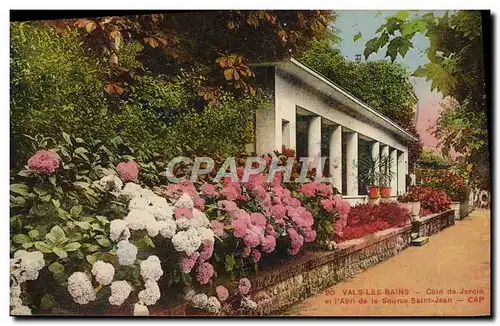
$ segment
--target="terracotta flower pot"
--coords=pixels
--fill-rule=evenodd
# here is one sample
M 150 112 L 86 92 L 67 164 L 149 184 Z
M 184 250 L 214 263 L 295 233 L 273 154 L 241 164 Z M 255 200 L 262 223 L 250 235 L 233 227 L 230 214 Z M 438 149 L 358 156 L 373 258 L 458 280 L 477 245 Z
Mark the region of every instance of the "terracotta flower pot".
M 368 187 L 368 197 L 371 199 L 377 199 L 379 196 L 379 188 L 376 186 L 372 186 Z
M 384 198 L 389 198 L 391 195 L 391 187 L 381 187 L 381 197 Z

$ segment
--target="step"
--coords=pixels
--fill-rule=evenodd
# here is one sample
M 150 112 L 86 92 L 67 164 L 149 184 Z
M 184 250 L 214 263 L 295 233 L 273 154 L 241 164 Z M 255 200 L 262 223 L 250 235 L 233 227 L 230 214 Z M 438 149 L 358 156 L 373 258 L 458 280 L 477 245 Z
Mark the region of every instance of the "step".
M 422 246 L 429 242 L 429 238 L 427 237 L 419 237 L 411 241 L 411 245 L 416 246 Z
M 419 237 L 419 233 L 417 232 L 413 232 L 415 233 L 411 233 L 411 239 L 413 240 Z

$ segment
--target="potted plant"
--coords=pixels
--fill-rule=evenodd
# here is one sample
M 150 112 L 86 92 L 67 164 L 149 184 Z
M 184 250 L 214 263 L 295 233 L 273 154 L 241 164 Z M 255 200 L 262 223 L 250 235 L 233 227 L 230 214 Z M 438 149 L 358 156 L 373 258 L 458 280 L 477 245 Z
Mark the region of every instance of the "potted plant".
M 420 197 L 420 192 L 415 190 L 420 188 L 410 188 L 410 191 L 406 194 L 398 197 L 398 201 L 402 203 L 407 203 L 410 205 L 411 209 L 411 213 L 412 217 L 416 217 L 420 215 L 421 205 Z
M 393 159 L 390 157 L 384 155 L 380 159 L 380 172 L 379 183 L 381 187 L 380 191 L 381 193 L 381 197 L 384 198 L 389 198 L 391 194 L 391 188 L 390 184 L 392 179 L 394 178 L 395 174 L 390 168 L 393 163 Z
M 367 188 L 368 197 L 371 199 L 377 199 L 379 196 L 380 165 L 380 159 L 374 159 L 372 156 L 365 153 L 360 157 L 359 162 L 360 171 L 358 171 L 358 178 Z

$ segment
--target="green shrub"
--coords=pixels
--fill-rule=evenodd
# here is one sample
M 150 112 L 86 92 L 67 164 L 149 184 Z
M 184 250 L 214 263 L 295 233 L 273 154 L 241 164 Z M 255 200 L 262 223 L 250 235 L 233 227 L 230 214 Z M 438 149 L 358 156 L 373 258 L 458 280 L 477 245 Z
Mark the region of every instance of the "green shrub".
M 198 99 L 196 89 L 204 75 L 196 70 L 176 76 L 153 75 L 145 71 L 131 79 L 129 89 L 121 96 L 110 96 L 104 91 L 111 69 L 109 64 L 86 54 L 76 35 L 70 32 L 60 36 L 53 28 L 33 23 L 11 23 L 11 167 L 21 167 L 31 152 L 30 142 L 24 135 L 32 136 L 39 134 L 61 141 L 62 131 L 83 138 L 102 139 L 107 146 L 112 138 L 119 136 L 135 150 L 137 157 L 149 161 L 157 157 L 171 157 L 181 154 L 237 155 L 244 150 L 245 144 L 253 141 L 253 112 L 269 104 L 264 93 L 260 91 L 255 95 L 240 98 L 224 93 L 218 103 L 208 107 Z M 125 68 L 137 68 L 142 66 L 136 58 L 141 49 L 141 44 L 128 43 L 120 48 L 119 63 Z

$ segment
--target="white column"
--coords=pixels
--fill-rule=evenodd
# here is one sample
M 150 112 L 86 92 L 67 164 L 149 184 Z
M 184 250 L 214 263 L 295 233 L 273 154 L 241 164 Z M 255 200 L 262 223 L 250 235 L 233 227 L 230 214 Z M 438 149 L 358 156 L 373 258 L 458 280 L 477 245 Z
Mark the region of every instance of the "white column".
M 282 145 L 283 145 L 288 148 L 290 148 L 291 139 L 290 126 L 290 122 L 285 120 L 282 120 Z
M 329 155 L 329 160 L 330 164 L 329 169 L 332 179 L 332 185 L 339 190 L 342 194 L 342 128 L 340 125 L 334 127 L 330 138 Z
M 358 196 L 358 137 L 358 133 L 352 132 L 354 133 L 347 133 L 346 164 L 347 186 L 347 195 L 352 196 Z
M 398 172 L 397 179 L 398 180 L 397 187 L 397 194 L 400 195 L 404 194 L 406 190 L 406 174 L 405 167 L 404 152 L 398 152 L 397 167 L 397 174 Z
M 376 141 L 372 143 L 371 152 L 372 158 L 374 162 L 377 162 L 379 160 L 380 152 L 380 143 Z M 377 164 L 378 169 L 380 169 L 380 166 Z M 376 179 L 376 183 L 378 186 L 378 182 Z M 379 172 L 378 170 L 377 172 Z
M 398 180 L 398 174 L 397 165 L 398 161 L 397 160 L 397 150 L 395 149 L 391 149 L 390 153 L 390 157 L 391 161 L 390 170 L 392 173 L 392 178 L 390 183 L 391 189 L 391 196 L 396 196 L 397 194 Z
M 321 156 L 321 116 L 315 116 L 311 118 L 309 123 L 308 136 L 308 155 L 310 162 L 314 162 L 313 167 L 317 167 Z
M 275 119 L 276 115 L 275 108 L 273 107 L 267 107 L 256 112 L 256 150 L 257 154 L 261 154 L 272 153 L 277 147 L 276 138 L 276 123 Z

